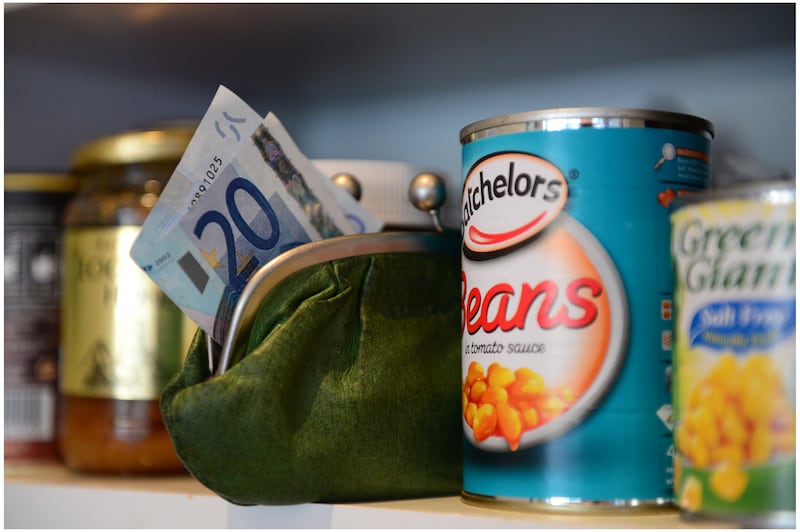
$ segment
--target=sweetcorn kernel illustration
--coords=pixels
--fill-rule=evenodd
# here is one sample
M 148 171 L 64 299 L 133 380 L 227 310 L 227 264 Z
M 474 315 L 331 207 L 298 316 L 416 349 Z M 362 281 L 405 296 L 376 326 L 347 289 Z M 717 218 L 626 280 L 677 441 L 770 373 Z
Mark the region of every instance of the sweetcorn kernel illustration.
M 673 492 L 676 497 L 679 495 L 679 488 L 681 484 L 683 477 L 683 461 L 681 457 L 676 454 L 673 458 Z
M 749 480 L 748 474 L 739 467 L 725 463 L 713 472 L 709 479 L 709 484 L 711 489 L 717 497 L 728 502 L 733 502 L 739 499 L 745 491 Z
M 674 431 L 675 444 L 680 452 L 695 467 L 706 468 L 755 466 L 764 464 L 779 454 L 794 454 L 796 446 L 796 416 L 792 403 L 788 400 L 781 377 L 780 369 L 768 355 L 757 353 L 740 360 L 728 353 L 720 356 L 710 371 L 690 392 L 686 409 L 681 413 L 680 420 Z M 733 474 L 727 473 L 721 478 L 729 478 Z
M 696 476 L 688 476 L 684 484 L 680 496 L 679 503 L 680 507 L 692 511 L 696 511 L 700 509 L 702 505 L 703 495 L 703 487 L 701 482 Z
M 712 449 L 710 458 L 712 463 L 725 463 L 738 466 L 743 464 L 745 460 L 744 451 L 740 446 L 732 445 L 723 445 Z
M 699 437 L 693 437 L 690 442 L 688 450 L 685 454 L 691 459 L 694 465 L 701 468 L 707 467 L 710 463 L 711 453 L 707 444 Z

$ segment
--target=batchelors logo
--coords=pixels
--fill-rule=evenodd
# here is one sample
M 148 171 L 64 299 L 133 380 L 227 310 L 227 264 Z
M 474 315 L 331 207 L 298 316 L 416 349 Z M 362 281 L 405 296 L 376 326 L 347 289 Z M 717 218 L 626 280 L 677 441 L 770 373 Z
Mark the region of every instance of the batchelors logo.
M 563 209 L 567 196 L 567 182 L 562 172 L 549 161 L 531 154 L 520 152 L 503 152 L 493 154 L 477 162 L 470 170 L 465 180 L 462 198 L 463 251 L 465 256 L 474 260 L 486 260 L 509 252 L 526 244 L 552 222 Z

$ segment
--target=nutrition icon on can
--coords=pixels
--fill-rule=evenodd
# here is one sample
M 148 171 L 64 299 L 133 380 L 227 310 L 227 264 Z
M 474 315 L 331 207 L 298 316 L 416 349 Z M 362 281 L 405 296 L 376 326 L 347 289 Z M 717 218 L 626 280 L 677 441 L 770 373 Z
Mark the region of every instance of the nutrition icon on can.
M 710 181 L 709 155 L 712 126 L 694 116 L 647 110 L 608 108 L 577 108 L 530 112 L 484 120 L 462 129 L 463 158 L 462 231 L 462 412 L 464 432 L 464 497 L 468 502 L 525 504 L 530 507 L 581 508 L 657 507 L 672 502 L 672 425 L 670 388 L 672 323 L 672 281 L 669 252 L 669 207 L 676 198 L 707 189 Z
M 796 474 L 796 220 L 794 188 L 788 184 L 768 183 L 733 187 L 698 196 L 687 201 L 672 213 L 672 252 L 675 266 L 674 405 L 675 435 L 675 496 L 684 515 L 729 519 L 749 527 L 795 526 Z

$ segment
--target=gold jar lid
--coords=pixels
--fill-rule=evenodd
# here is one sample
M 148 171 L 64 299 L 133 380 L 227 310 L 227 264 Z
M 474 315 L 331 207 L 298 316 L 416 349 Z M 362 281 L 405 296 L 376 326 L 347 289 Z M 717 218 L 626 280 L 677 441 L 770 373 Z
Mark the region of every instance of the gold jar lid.
M 73 154 L 72 165 L 73 170 L 84 170 L 91 167 L 174 161 L 180 160 L 192 137 L 195 130 L 191 128 L 178 128 L 152 129 L 125 132 L 97 139 L 79 146 Z
M 31 192 L 54 193 L 62 193 L 67 194 L 75 192 L 77 187 L 77 181 L 75 177 L 67 174 L 51 173 L 38 173 L 15 172 L 4 174 L 4 190 L 8 192 Z

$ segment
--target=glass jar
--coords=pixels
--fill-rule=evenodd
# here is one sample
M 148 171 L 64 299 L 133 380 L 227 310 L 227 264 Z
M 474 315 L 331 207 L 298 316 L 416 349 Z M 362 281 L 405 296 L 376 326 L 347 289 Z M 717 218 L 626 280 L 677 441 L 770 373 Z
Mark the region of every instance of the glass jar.
M 56 439 L 57 383 L 57 367 L 59 347 L 60 261 L 63 229 L 62 224 L 64 207 L 75 192 L 76 182 L 72 176 L 46 173 L 5 173 L 4 180 L 4 455 L 5 460 L 54 460 L 58 458 Z
M 79 192 L 66 208 L 62 278 L 61 355 L 59 381 L 60 403 L 59 448 L 66 466 L 77 471 L 121 474 L 178 472 L 183 470 L 161 418 L 158 399 L 165 384 L 179 369 L 185 350 L 183 314 L 128 256 L 142 225 L 189 143 L 194 129 L 175 128 L 128 132 L 96 140 L 78 148 L 73 156 L 72 173 L 79 178 Z

